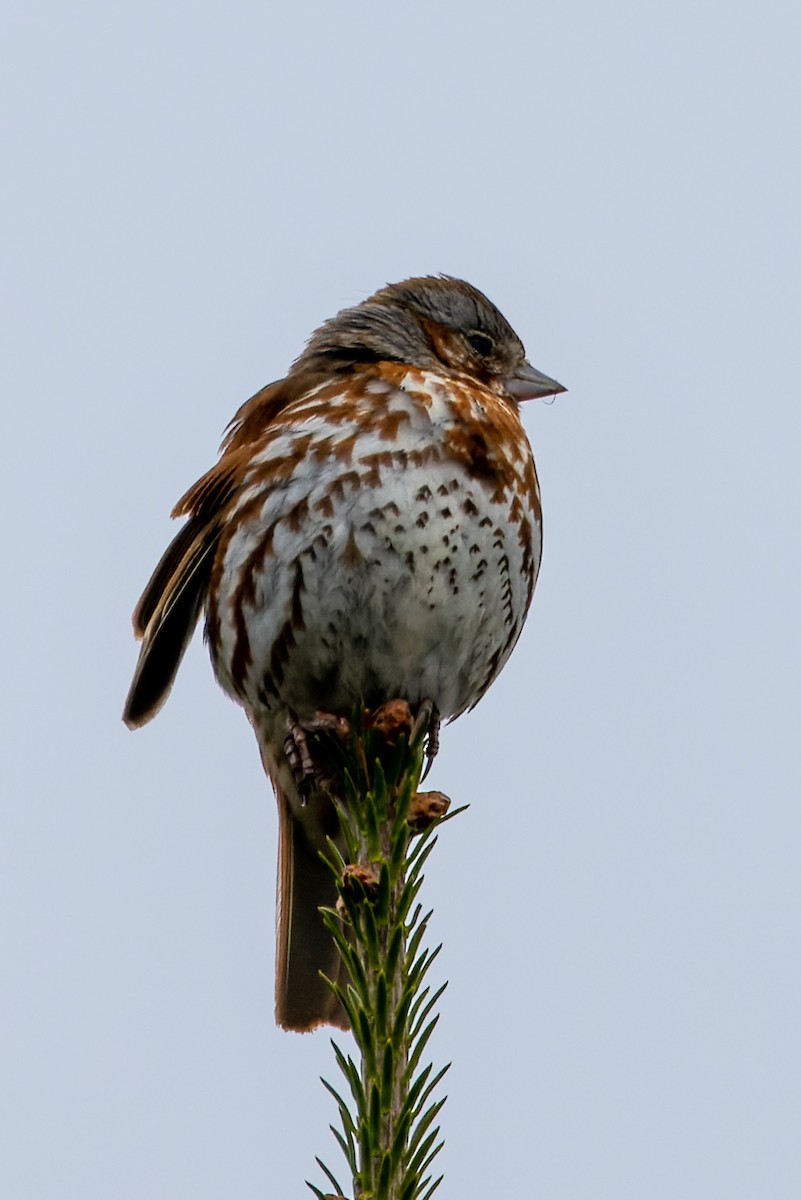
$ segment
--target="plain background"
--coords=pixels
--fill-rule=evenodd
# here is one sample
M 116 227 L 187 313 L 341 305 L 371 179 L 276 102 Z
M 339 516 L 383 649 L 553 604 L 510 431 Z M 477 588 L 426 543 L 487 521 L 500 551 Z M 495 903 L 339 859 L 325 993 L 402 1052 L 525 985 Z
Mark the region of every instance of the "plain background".
M 317 1154 L 340 1166 L 327 1124 L 336 1114 L 317 1077 L 335 1072 L 327 1035 L 289 1037 L 272 1026 L 275 812 L 246 719 L 216 688 L 198 637 L 167 707 L 152 726 L 132 736 L 119 719 L 135 657 L 128 614 L 169 536 L 171 504 L 214 460 L 221 430 L 246 396 L 283 373 L 317 323 L 390 280 L 444 270 L 484 288 L 522 335 L 534 363 L 569 386 L 568 395 L 524 409 L 544 491 L 545 559 L 532 613 L 511 665 L 476 711 L 446 730 L 432 782 L 471 810 L 443 831 L 426 883 L 449 989 L 432 1056 L 453 1062 L 444 1114 L 443 1197 L 526 1196 L 571 1200 L 796 1198 L 801 1192 L 801 1007 L 799 715 L 799 337 L 800 299 L 799 13 L 797 2 L 423 3 L 78 3 L 8 0 L 2 20 L 3 433 L 2 754 L 0 1193 L 11 1200 L 211 1200 L 303 1196 Z

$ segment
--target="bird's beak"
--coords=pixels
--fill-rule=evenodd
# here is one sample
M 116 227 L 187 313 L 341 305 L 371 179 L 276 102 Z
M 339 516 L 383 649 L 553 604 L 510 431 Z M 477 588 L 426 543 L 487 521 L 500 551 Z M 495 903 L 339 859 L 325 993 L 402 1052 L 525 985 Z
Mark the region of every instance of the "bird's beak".
M 568 390 L 556 381 L 534 368 L 525 358 L 506 382 L 507 391 L 517 401 L 539 398 L 564 392 Z

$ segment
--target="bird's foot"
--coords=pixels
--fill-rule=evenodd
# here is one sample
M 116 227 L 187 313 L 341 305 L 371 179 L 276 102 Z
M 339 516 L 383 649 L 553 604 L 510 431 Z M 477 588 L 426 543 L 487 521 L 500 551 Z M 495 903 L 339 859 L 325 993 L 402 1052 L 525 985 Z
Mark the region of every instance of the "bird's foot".
M 287 734 L 284 741 L 284 750 L 302 799 L 306 800 L 313 791 L 325 789 L 331 782 L 329 776 L 312 755 L 310 747 L 310 738 L 322 733 L 335 735 L 342 743 L 347 742 L 350 732 L 349 722 L 343 717 L 336 714 L 318 711 L 313 718 L 302 722 L 292 715 L 287 720 Z
M 284 750 L 296 784 L 302 796 L 306 795 L 312 790 L 316 777 L 316 770 L 309 749 L 307 736 L 304 727 L 294 716 L 290 716 L 287 721 L 287 731 L 284 741 Z
M 301 797 L 307 798 L 313 791 L 325 788 L 331 781 L 325 769 L 312 753 L 313 744 L 320 736 L 333 737 L 343 745 L 348 745 L 351 733 L 350 723 L 343 715 L 319 710 L 309 719 L 302 721 L 292 714 L 288 719 L 284 750 Z M 400 736 L 405 736 L 412 746 L 422 738 L 426 738 L 425 763 L 422 779 L 426 778 L 439 748 L 440 715 L 433 701 L 424 699 L 414 717 L 406 700 L 396 699 L 386 702 L 373 712 L 367 714 L 368 726 L 377 732 L 388 747 L 395 746 Z
M 421 783 L 427 777 L 439 750 L 439 736 L 441 724 L 441 719 L 438 709 L 432 700 L 428 699 L 421 702 L 410 736 L 410 740 L 413 744 L 422 734 L 426 735 L 425 766 L 421 778 Z

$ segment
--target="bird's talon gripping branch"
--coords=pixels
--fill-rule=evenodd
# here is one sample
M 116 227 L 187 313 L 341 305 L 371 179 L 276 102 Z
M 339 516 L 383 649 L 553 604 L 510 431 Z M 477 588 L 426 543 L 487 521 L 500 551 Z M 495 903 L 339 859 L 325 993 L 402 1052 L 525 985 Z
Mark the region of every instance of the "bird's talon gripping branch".
M 431 723 L 435 710 L 435 706 L 432 700 L 428 699 L 424 699 L 419 706 L 417 712 L 409 737 L 410 744 L 414 745 L 430 728 Z
M 302 796 L 306 796 L 313 791 L 327 790 L 331 783 L 322 761 L 318 761 L 312 753 L 315 738 L 321 735 L 334 737 L 343 745 L 347 745 L 350 737 L 350 722 L 339 714 L 318 710 L 312 719 L 302 721 L 290 716 L 287 725 L 288 731 L 284 743 L 284 749 L 297 786 Z
M 293 715 L 287 719 L 287 732 L 284 742 L 284 750 L 297 786 L 302 796 L 307 795 L 318 781 L 318 773 L 309 749 L 307 733 L 305 728 Z
M 431 701 L 426 701 L 421 707 L 418 717 L 419 722 L 426 704 L 431 706 L 428 716 L 426 735 L 427 736 L 425 756 L 425 765 L 421 778 L 421 782 L 425 780 L 428 775 L 439 750 L 439 738 L 441 722 L 440 714 L 435 704 Z

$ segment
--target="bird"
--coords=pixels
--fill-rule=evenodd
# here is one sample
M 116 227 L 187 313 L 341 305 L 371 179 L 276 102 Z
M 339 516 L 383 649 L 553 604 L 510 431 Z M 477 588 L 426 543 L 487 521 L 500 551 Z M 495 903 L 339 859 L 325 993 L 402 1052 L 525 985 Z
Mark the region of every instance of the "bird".
M 303 787 L 291 746 L 317 712 L 349 714 L 358 703 L 374 707 L 399 696 L 417 710 L 426 702 L 439 719 L 454 719 L 476 705 L 506 663 L 523 627 L 539 571 L 542 541 L 541 499 L 535 463 L 520 417 L 520 403 L 567 390 L 528 362 L 522 342 L 498 308 L 475 286 L 452 276 L 433 274 L 388 285 L 356 305 L 344 308 L 315 331 L 284 377 L 262 388 L 240 408 L 225 432 L 217 463 L 180 498 L 171 515 L 186 520 L 158 563 L 132 615 L 140 650 L 123 717 L 132 730 L 150 721 L 164 704 L 201 613 L 215 676 L 224 691 L 245 709 L 277 798 L 279 815 L 275 1017 L 284 1029 L 306 1031 L 325 1024 L 346 1029 L 348 1021 L 325 978 L 336 979 L 341 963 L 319 910 L 336 902 L 335 882 L 320 853 L 337 833 L 337 816 L 329 793 Z

